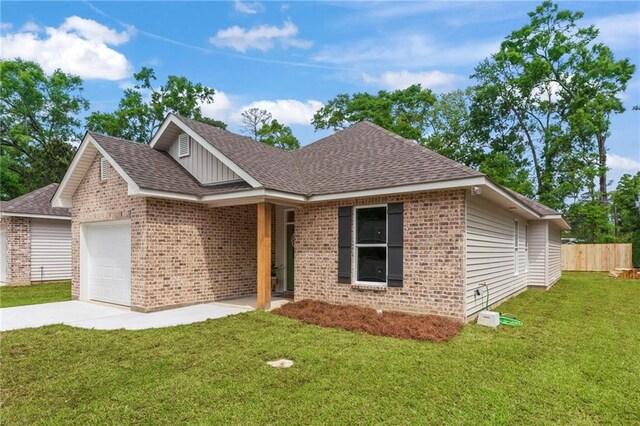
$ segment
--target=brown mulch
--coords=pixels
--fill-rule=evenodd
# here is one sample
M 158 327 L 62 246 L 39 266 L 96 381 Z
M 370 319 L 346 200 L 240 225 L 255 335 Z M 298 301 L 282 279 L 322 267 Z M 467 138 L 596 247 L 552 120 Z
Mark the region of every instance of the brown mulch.
M 448 341 L 459 334 L 463 327 L 462 323 L 452 319 L 430 315 L 413 315 L 390 311 L 384 311 L 379 315 L 375 309 L 348 305 L 335 305 L 319 301 L 303 300 L 298 302 L 286 304 L 272 312 L 286 317 L 325 327 L 339 328 L 350 331 L 359 331 L 378 336 L 385 336 L 422 341 L 426 340 L 436 342 Z

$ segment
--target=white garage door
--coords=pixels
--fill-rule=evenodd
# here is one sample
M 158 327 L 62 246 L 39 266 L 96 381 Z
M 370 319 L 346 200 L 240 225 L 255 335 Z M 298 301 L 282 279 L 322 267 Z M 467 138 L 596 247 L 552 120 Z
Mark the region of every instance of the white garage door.
M 88 254 L 88 290 L 90 299 L 129 306 L 131 299 L 130 279 L 131 263 L 131 249 L 130 224 L 107 224 L 91 225 L 86 228 L 86 238 Z

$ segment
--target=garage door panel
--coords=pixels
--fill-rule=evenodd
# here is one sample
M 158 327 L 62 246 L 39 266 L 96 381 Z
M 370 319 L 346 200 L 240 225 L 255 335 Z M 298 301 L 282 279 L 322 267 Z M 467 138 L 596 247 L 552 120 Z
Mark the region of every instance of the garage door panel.
M 89 295 L 90 299 L 130 306 L 131 293 L 130 288 L 130 226 L 126 223 L 116 225 L 96 225 L 88 227 L 88 236 L 87 240 L 89 259 Z

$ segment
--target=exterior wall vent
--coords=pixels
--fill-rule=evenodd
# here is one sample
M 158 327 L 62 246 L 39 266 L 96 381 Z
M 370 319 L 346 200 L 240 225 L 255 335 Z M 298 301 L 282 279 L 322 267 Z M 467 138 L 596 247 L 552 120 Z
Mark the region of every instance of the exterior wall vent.
M 188 135 L 183 133 L 179 137 L 179 157 L 185 157 L 190 155 L 190 139 Z
M 100 179 L 104 181 L 108 179 L 108 170 L 109 164 L 107 159 L 103 157 L 100 161 Z

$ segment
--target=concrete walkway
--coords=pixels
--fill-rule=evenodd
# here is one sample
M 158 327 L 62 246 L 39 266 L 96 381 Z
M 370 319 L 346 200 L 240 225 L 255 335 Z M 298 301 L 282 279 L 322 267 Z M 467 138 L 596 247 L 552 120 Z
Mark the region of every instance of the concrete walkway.
M 165 327 L 188 324 L 229 316 L 253 310 L 250 305 L 234 305 L 230 303 L 218 303 L 202 304 L 151 313 L 145 313 L 133 312 L 128 309 L 114 306 L 95 303 L 75 301 L 49 303 L 0 309 L 0 331 L 5 331 L 36 327 L 55 324 L 64 324 L 75 327 L 105 330 L 123 329 L 134 330 Z

